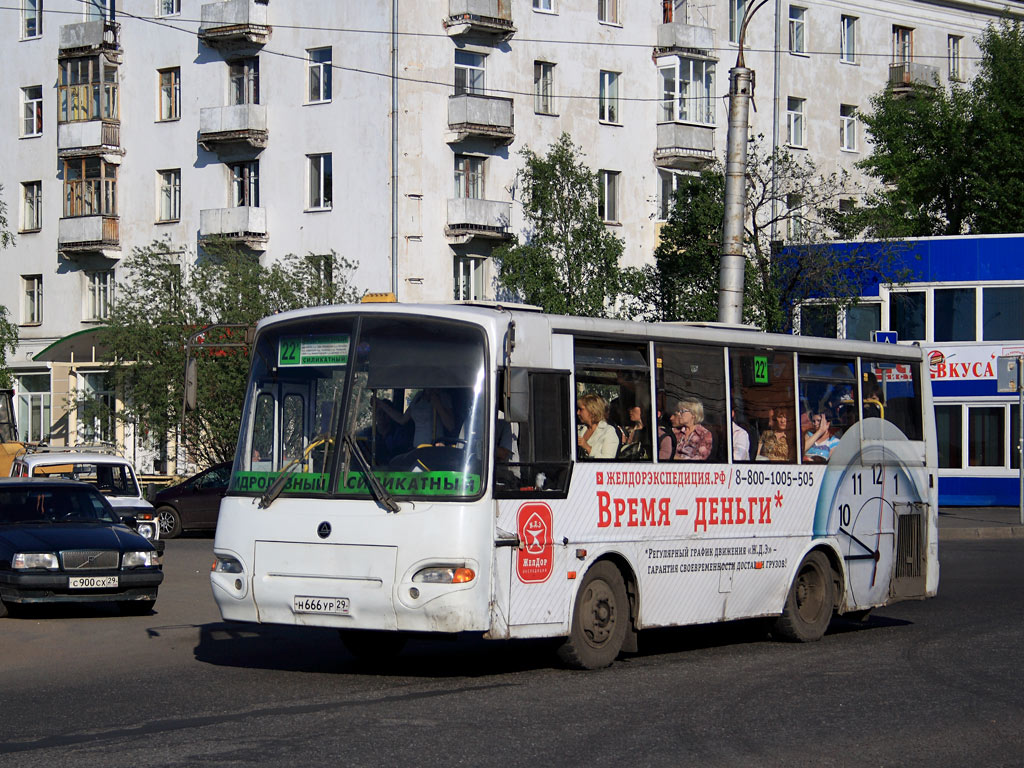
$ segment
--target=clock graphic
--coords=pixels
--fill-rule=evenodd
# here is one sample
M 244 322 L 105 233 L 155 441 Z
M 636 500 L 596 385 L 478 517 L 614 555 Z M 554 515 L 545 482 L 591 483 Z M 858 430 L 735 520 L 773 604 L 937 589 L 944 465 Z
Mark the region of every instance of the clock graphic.
M 835 536 L 846 566 L 847 578 L 847 606 L 864 608 L 884 604 L 889 599 L 897 546 L 898 519 L 900 511 L 924 501 L 922 471 L 913 465 L 920 463 L 911 456 L 910 444 L 902 433 L 892 425 L 877 419 L 867 419 L 864 434 L 853 428 L 843 437 L 830 459 L 818 498 L 814 530 L 815 537 Z

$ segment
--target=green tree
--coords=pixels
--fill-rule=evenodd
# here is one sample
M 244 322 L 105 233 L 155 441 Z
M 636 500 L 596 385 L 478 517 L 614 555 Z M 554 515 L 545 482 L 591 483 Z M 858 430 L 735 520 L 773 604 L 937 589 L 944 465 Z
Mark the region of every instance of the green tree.
M 872 153 L 860 164 L 864 171 L 885 185 L 870 199 L 867 211 L 869 230 L 874 235 L 921 236 L 1018 232 L 1024 229 L 1024 152 L 1018 133 L 1024 114 L 1024 28 L 1020 22 L 1006 20 L 988 27 L 978 42 L 982 53 L 978 75 L 966 86 L 954 82 L 947 88 L 934 85 L 917 85 L 898 93 L 888 88 L 871 98 L 871 111 L 861 115 L 872 141 Z
M 745 244 L 746 258 L 744 320 L 768 331 L 789 331 L 794 307 L 806 299 L 819 298 L 836 309 L 855 303 L 865 281 L 875 278 L 898 283 L 906 277 L 898 258 L 902 248 L 898 242 L 832 249 L 826 244 L 855 236 L 862 226 L 859 210 L 840 211 L 840 200 L 851 199 L 859 190 L 844 170 L 822 175 L 812 161 L 782 148 L 771 154 L 765 147 L 762 136 L 751 139 L 748 156 Z M 640 315 L 652 320 L 717 321 L 724 185 L 724 170 L 718 164 L 698 174 L 682 177 L 655 256 L 655 265 L 646 268 Z
M 0 306 L 0 388 L 9 388 L 13 386 L 13 377 L 8 364 L 8 355 L 14 355 L 19 339 L 18 326 L 9 319 L 9 312 L 6 306 Z M 14 245 L 15 239 L 13 234 L 9 229 L 6 203 L 3 198 L 3 186 L 0 184 L 0 251 Z
M 627 274 L 618 266 L 623 247 L 622 241 L 609 231 L 599 212 L 599 193 L 596 175 L 583 162 L 581 151 L 564 132 L 543 157 L 526 148 L 521 151 L 524 164 L 518 175 L 523 210 L 528 230 L 525 239 L 496 250 L 494 257 L 498 267 L 497 281 L 500 287 L 519 300 L 542 307 L 548 313 L 605 317 L 614 313 L 626 285 Z
M 297 307 L 353 301 L 359 297 L 349 282 L 356 265 L 335 253 L 286 257 L 282 262 L 263 267 L 256 257 L 225 243 L 207 243 L 202 256 L 184 270 L 181 255 L 161 241 L 144 248 L 135 249 L 123 264 L 126 276 L 102 339 L 115 359 L 114 376 L 126 404 L 120 417 L 144 428 L 158 445 L 176 433 L 182 414 L 186 340 L 193 334 L 213 324 L 252 325 L 265 316 Z M 227 460 L 234 454 L 249 364 L 244 327 L 211 329 L 194 351 L 198 367 L 197 409 L 185 414 L 184 424 L 189 452 L 201 465 Z

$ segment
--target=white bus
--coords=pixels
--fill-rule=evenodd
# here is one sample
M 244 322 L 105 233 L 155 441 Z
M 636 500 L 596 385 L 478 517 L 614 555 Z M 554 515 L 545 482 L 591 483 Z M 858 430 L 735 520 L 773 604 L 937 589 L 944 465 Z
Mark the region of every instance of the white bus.
M 258 324 L 237 452 L 214 543 L 213 593 L 225 620 L 338 628 L 347 647 L 356 654 L 396 652 L 410 633 L 478 633 L 492 639 L 562 637 L 560 656 L 572 666 L 607 666 L 623 651 L 636 650 L 639 629 L 775 616 L 775 635 L 802 641 L 820 639 L 835 613 L 860 615 L 896 600 L 934 596 L 938 581 L 935 457 L 928 377 L 920 348 L 769 334 L 745 329 L 549 316 L 520 307 L 392 304 L 319 307 L 276 315 Z

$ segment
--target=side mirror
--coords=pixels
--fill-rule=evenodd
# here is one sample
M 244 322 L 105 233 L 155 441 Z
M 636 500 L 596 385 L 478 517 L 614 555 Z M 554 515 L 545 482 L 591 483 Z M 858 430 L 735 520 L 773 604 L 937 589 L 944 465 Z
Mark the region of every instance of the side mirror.
M 508 381 L 507 401 L 504 409 L 507 420 L 511 422 L 524 422 L 528 420 L 529 412 L 529 370 L 524 368 L 512 368 L 507 371 Z

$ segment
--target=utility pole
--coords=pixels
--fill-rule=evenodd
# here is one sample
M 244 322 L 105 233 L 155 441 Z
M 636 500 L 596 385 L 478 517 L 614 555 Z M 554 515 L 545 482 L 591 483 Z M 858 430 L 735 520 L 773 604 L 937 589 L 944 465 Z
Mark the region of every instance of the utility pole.
M 747 26 L 754 13 L 766 4 L 767 0 L 762 1 L 744 15 L 738 38 L 739 47 L 736 66 L 730 70 L 729 113 L 727 144 L 723 236 L 720 265 L 719 322 L 737 324 L 742 322 L 745 258 L 743 243 L 745 217 L 747 148 L 748 140 L 749 104 L 753 94 L 754 72 L 744 65 L 744 42 Z

